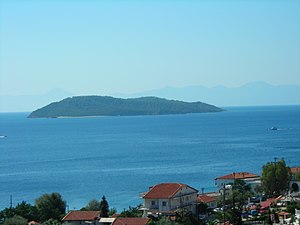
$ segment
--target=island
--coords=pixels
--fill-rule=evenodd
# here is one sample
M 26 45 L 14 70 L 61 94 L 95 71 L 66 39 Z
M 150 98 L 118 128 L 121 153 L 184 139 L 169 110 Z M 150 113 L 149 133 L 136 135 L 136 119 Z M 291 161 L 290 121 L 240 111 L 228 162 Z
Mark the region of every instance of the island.
M 47 118 L 70 117 L 106 116 L 122 116 L 145 115 L 157 115 L 180 114 L 197 113 L 220 112 L 224 110 L 215 106 L 200 102 L 186 102 L 174 100 L 168 100 L 163 98 L 153 97 L 127 98 L 129 99 L 116 98 L 108 96 L 77 96 L 75 97 L 70 97 L 58 102 L 54 102 L 46 106 L 32 112 L 28 117 L 31 118 Z

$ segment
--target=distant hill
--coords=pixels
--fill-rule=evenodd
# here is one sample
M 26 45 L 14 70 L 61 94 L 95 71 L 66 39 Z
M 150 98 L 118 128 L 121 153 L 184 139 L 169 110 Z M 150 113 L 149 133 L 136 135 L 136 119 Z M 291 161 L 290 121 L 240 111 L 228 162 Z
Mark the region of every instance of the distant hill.
M 200 102 L 193 102 L 191 103 L 154 97 L 146 97 L 127 99 L 116 98 L 105 96 L 79 96 L 77 97 L 67 98 L 59 102 L 55 102 L 32 112 L 28 117 L 33 118 L 52 117 L 50 118 L 61 117 L 72 117 L 95 116 L 118 116 L 141 115 L 153 115 L 176 114 L 196 113 L 219 112 L 224 110 L 215 106 Z
M 231 88 L 220 86 L 209 88 L 202 86 L 189 86 L 181 88 L 169 87 L 131 94 L 114 94 L 114 96 L 123 97 L 150 96 L 155 96 L 170 99 L 175 99 L 183 101 L 197 101 L 208 102 L 214 105 L 223 106 L 246 106 L 269 105 L 295 105 L 300 104 L 300 86 L 296 85 L 273 85 L 263 82 L 252 82 L 236 88 Z

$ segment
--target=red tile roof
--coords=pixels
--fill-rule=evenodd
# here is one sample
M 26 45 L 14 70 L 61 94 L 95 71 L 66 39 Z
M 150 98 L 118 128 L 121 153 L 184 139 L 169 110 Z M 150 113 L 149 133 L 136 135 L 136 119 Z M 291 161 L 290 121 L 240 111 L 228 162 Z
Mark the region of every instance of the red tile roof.
M 238 173 L 234 173 L 226 175 L 216 178 L 215 179 L 215 180 L 222 179 L 240 179 L 255 178 L 259 177 L 259 175 L 254 174 L 246 172 L 236 172 Z
M 90 221 L 98 219 L 100 216 L 100 211 L 71 211 L 61 220 L 66 221 Z
M 274 201 L 277 199 L 273 198 L 269 198 L 271 199 L 267 199 L 267 200 L 260 203 L 260 204 L 262 208 L 266 208 L 270 207 L 271 204 L 275 202 Z
M 289 169 L 290 173 L 294 174 L 299 173 L 300 173 L 300 167 L 292 167 Z
M 198 192 L 196 189 L 192 188 L 185 184 L 177 183 L 162 183 L 151 187 L 151 188 L 146 194 L 143 198 L 150 199 L 168 199 L 173 197 L 177 192 L 181 190 L 181 188 L 188 187 L 194 190 L 196 191 L 194 192 Z
M 151 220 L 148 218 L 118 218 L 111 224 L 114 225 L 147 225 L 147 223 Z
M 217 199 L 213 197 L 205 195 L 199 195 L 197 199 L 199 202 L 208 203 L 212 202 L 217 201 Z

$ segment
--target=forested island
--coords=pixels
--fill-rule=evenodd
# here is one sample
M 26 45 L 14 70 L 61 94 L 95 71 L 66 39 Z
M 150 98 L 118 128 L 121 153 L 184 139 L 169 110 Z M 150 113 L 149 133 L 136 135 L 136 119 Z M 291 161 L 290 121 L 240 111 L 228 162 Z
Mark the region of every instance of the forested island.
M 46 118 L 69 117 L 103 116 L 122 116 L 145 115 L 157 115 L 178 114 L 197 113 L 220 112 L 224 110 L 215 106 L 200 102 L 186 102 L 174 100 L 169 100 L 156 97 L 145 97 L 124 99 L 105 96 L 77 96 L 75 97 L 70 97 L 58 102 L 54 102 L 46 106 L 32 112 L 28 117 L 31 118 Z

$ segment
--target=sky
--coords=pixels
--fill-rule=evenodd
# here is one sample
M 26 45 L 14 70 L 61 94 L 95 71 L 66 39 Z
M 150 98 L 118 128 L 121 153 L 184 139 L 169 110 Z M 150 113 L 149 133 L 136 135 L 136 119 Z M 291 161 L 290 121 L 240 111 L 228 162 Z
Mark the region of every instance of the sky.
M 167 87 L 183 87 L 193 85 L 199 85 L 210 87 L 221 85 L 229 87 L 237 87 L 249 82 L 262 81 L 275 85 L 288 84 L 300 85 L 300 1 L 284 0 L 280 1 L 262 0 L 201 0 L 148 0 L 47 0 L 0 0 L 0 95 L 27 95 L 44 93 L 54 88 L 59 88 L 79 95 L 121 93 L 132 93 Z

